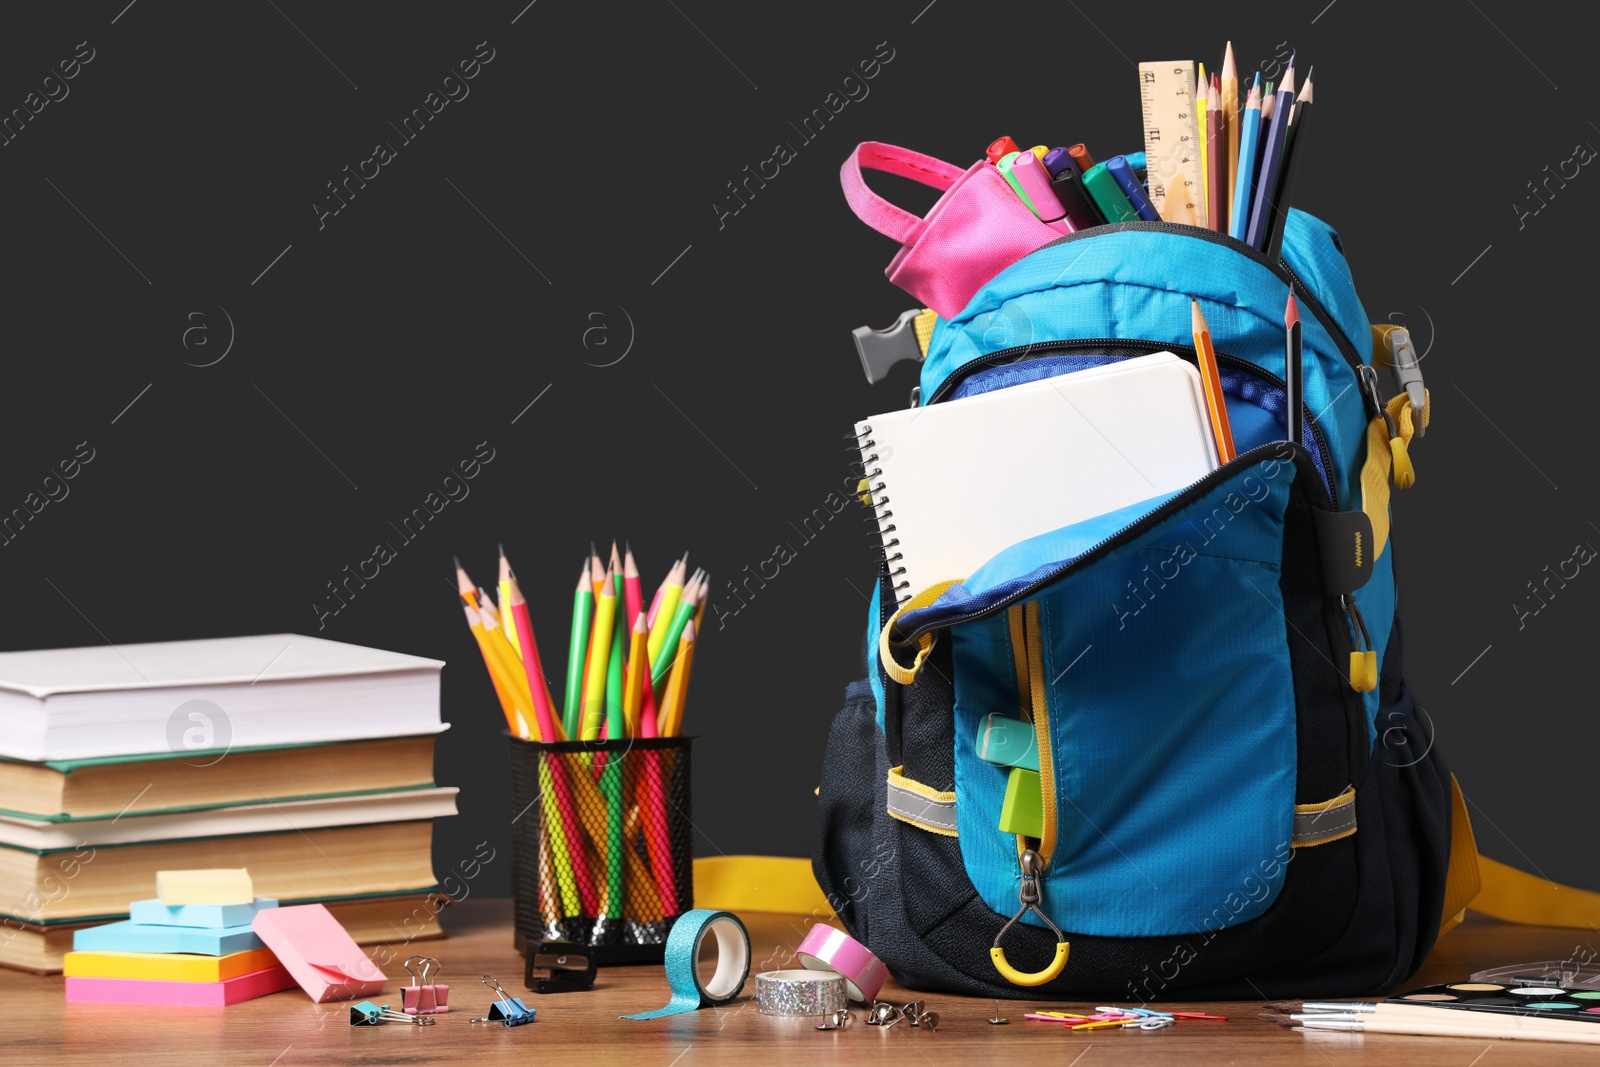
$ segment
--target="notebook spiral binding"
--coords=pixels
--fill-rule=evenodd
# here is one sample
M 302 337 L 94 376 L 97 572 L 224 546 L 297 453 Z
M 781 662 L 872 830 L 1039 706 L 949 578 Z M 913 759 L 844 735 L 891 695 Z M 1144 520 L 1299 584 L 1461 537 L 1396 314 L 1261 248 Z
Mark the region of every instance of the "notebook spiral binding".
M 896 525 L 889 521 L 894 513 L 889 507 L 891 500 L 886 494 L 886 482 L 873 480 L 884 474 L 880 466 L 864 472 L 872 495 L 873 515 L 871 519 L 882 548 L 884 562 L 897 603 L 903 603 L 911 596 L 909 580 L 900 580 L 906 573 L 906 568 L 892 566 L 904 558 L 902 552 L 890 552 L 901 544 L 899 538 L 889 536 L 896 531 Z M 864 425 L 860 434 L 856 435 L 857 446 L 863 454 L 863 467 L 870 465 L 879 459 L 878 453 L 869 451 L 877 445 L 870 425 Z

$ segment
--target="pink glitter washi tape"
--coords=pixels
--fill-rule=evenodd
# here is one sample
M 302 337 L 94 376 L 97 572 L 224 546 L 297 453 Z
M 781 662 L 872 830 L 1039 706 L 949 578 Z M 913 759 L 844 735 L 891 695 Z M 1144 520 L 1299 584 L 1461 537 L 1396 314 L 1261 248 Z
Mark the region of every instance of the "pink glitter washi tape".
M 796 956 L 805 968 L 838 972 L 845 980 L 846 989 L 851 999 L 866 1003 L 873 1000 L 888 978 L 887 968 L 871 951 L 844 932 L 822 923 L 816 923 L 809 930 L 797 950 Z

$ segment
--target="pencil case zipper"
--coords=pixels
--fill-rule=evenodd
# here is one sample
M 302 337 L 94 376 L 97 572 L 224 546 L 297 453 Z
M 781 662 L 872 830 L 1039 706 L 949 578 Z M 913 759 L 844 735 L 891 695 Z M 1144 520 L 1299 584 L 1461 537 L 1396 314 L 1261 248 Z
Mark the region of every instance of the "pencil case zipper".
M 970 375 L 1002 365 L 1029 361 L 1057 353 L 1085 351 L 1102 353 L 1122 360 L 1169 350 L 1192 364 L 1198 365 L 1198 354 L 1194 346 L 1120 338 L 1070 339 L 1011 347 L 971 360 L 947 376 L 928 403 L 945 401 Z M 1301 403 L 1302 422 L 1310 429 L 1320 463 L 1319 479 L 1336 509 L 1339 492 L 1331 477 L 1333 466 L 1332 452 L 1310 406 Z M 1248 360 L 1217 351 L 1216 356 L 1219 366 L 1239 371 L 1283 392 L 1287 390 L 1282 378 Z

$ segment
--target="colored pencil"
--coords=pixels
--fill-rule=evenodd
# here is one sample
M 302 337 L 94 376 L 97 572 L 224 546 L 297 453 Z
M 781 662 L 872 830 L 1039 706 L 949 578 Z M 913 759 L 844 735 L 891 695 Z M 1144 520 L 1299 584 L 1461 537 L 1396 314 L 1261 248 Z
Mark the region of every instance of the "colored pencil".
M 1201 188 L 1197 206 L 1198 218 L 1195 223 L 1203 228 L 1214 228 L 1208 215 L 1210 174 L 1209 157 L 1211 149 L 1209 142 L 1209 82 L 1206 76 L 1204 64 L 1199 63 L 1194 108 L 1197 124 L 1201 178 Z
M 484 617 L 480 611 L 487 643 L 501 669 L 503 682 L 506 686 L 516 711 L 516 725 L 513 732 L 523 740 L 532 740 L 536 716 L 530 689 L 520 661 L 505 634 L 505 628 L 499 621 Z
M 590 565 L 593 593 L 598 596 L 604 575 L 602 563 L 592 541 L 590 547 Z
M 1311 67 L 1297 97 L 1287 132 L 1279 184 L 1274 199 L 1277 208 L 1269 228 L 1267 254 L 1274 263 L 1279 259 L 1289 210 L 1292 206 L 1294 178 L 1297 170 L 1298 148 L 1302 143 L 1304 130 L 1312 109 L 1314 67 Z
M 695 610 L 694 598 L 700 575 L 698 569 L 680 598 L 667 626 L 664 638 L 658 651 L 652 655 L 652 682 L 659 687 L 676 654 L 681 635 Z M 665 714 L 665 707 L 658 708 L 658 719 Z M 667 615 L 664 604 L 662 614 Z M 663 736 L 669 736 L 663 730 Z
M 1191 327 L 1217 452 L 1219 465 L 1231 461 L 1236 454 L 1221 381 L 1210 332 L 1198 300 L 1191 300 Z
M 597 739 L 603 719 L 607 670 L 611 646 L 611 637 L 617 601 L 614 583 L 603 579 L 596 600 L 595 615 L 585 674 L 581 739 L 588 742 Z
M 695 647 L 695 630 L 691 620 L 683 628 L 671 674 L 663 701 L 665 708 L 662 730 L 663 736 L 676 737 L 680 733 Z
M 1303 359 L 1302 326 L 1297 302 L 1292 291 L 1288 295 L 1285 313 L 1286 345 L 1286 365 L 1284 377 L 1285 381 L 1286 439 L 1296 445 L 1302 442 L 1301 408 L 1303 403 L 1302 364 Z
M 539 740 L 548 743 L 566 739 L 555 718 L 525 600 L 514 577 L 509 578 L 507 589 L 507 602 L 523 652 L 522 663 L 533 701 Z
M 458 558 L 453 558 L 456 575 L 458 593 L 464 602 L 476 608 L 478 604 L 477 590 Z
M 611 643 L 607 664 L 605 702 L 605 738 L 613 740 L 625 738 L 624 691 L 625 659 L 628 627 L 625 616 L 613 620 Z M 613 575 L 614 595 L 618 611 L 622 609 L 623 597 L 621 588 L 622 576 L 617 571 L 607 571 Z
M 477 644 L 508 725 L 513 733 L 517 733 L 516 713 L 514 704 L 502 678 L 502 672 L 487 642 L 481 617 L 474 607 L 469 604 L 463 604 L 466 620 Z
M 688 553 L 686 552 L 669 570 L 668 577 L 656 589 L 647 616 L 647 624 L 653 627 L 662 601 L 665 588 L 675 574 L 681 574 L 687 563 Z
M 502 616 L 509 610 L 511 581 L 509 565 L 506 559 L 503 544 L 498 546 L 499 555 L 498 600 Z M 507 626 L 507 636 L 519 656 L 524 655 L 519 636 L 514 626 Z
M 1241 242 L 1246 238 L 1254 177 L 1257 141 L 1259 137 L 1261 100 L 1259 72 L 1247 98 L 1246 106 L 1240 118 L 1241 130 L 1229 231 L 1231 237 Z
M 566 737 L 576 738 L 581 728 L 581 719 L 584 669 L 586 664 L 589 634 L 594 610 L 594 602 L 589 563 L 587 559 L 582 563 L 574 598 L 566 678 L 563 726 Z
M 643 680 L 647 673 L 648 659 L 646 649 L 648 629 L 643 611 L 638 611 L 632 629 L 627 657 L 623 710 L 626 734 L 630 736 L 642 736 Z
M 1208 104 L 1207 113 L 1208 131 L 1207 142 L 1209 149 L 1207 160 L 1207 228 L 1217 231 L 1225 231 L 1225 212 L 1223 207 L 1226 197 L 1223 184 L 1226 171 L 1222 161 L 1226 153 L 1221 102 L 1221 91 L 1219 79 L 1214 74 L 1208 89 Z
M 1228 41 L 1226 48 L 1221 77 L 1222 107 L 1225 136 L 1224 160 L 1225 164 L 1223 187 L 1224 216 L 1213 228 L 1220 232 L 1231 232 L 1231 199 L 1236 186 L 1240 147 L 1240 97 L 1236 63 L 1232 42 Z
M 710 578 L 709 572 L 704 572 L 696 596 L 696 608 L 693 620 L 697 633 L 702 630 L 704 616 L 709 598 Z
M 1282 160 L 1285 136 L 1293 106 L 1294 69 L 1292 60 L 1276 96 L 1270 124 L 1266 126 L 1265 138 L 1256 181 L 1254 199 L 1246 242 L 1264 252 L 1266 244 L 1266 228 L 1276 209 L 1274 196 Z
M 625 618 L 634 619 L 642 609 L 642 585 L 636 561 L 631 549 L 631 544 L 625 545 L 623 572 L 624 604 L 626 608 Z
M 662 643 L 666 638 L 666 631 L 674 615 L 683 591 L 687 553 L 684 561 L 675 564 L 663 583 L 658 610 L 654 618 L 650 620 L 651 632 L 647 648 L 652 663 L 658 655 Z

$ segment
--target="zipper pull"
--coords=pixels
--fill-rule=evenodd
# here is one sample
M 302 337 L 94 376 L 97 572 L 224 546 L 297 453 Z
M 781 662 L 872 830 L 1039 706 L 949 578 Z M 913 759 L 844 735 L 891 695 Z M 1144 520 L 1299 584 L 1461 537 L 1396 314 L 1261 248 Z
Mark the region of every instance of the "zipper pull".
M 1378 389 L 1376 369 L 1368 365 L 1362 365 L 1358 371 L 1364 395 L 1384 420 L 1388 431 L 1391 456 L 1391 481 L 1397 489 L 1411 488 L 1415 481 L 1415 472 L 1409 456 L 1406 440 L 1399 434 L 1398 429 L 1386 406 L 1382 403 Z
M 1370 636 L 1359 608 L 1352 595 L 1340 594 L 1340 604 L 1358 634 L 1357 649 L 1350 653 L 1349 682 L 1354 691 L 1364 693 L 1376 689 L 1378 684 L 1378 666 L 1376 652 L 1372 649 Z
M 1030 987 L 1044 985 L 1059 976 L 1067 961 L 1070 946 L 1061 930 L 1039 907 L 1042 899 L 1039 877 L 1044 868 L 1044 862 L 1036 851 L 1030 848 L 1023 851 L 1020 857 L 1021 883 L 1019 890 L 1019 911 L 1000 929 L 990 950 L 991 959 L 997 971 L 1014 985 Z M 1053 959 L 1043 970 L 1032 973 L 1020 972 L 1008 963 L 1001 942 L 1030 909 L 1054 933 L 1057 942 Z

